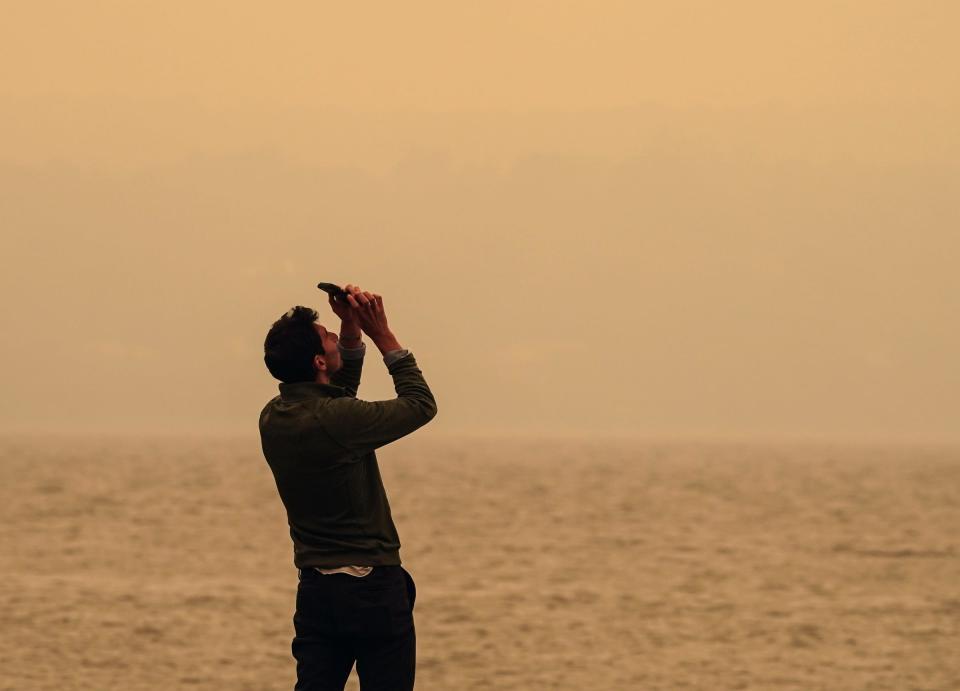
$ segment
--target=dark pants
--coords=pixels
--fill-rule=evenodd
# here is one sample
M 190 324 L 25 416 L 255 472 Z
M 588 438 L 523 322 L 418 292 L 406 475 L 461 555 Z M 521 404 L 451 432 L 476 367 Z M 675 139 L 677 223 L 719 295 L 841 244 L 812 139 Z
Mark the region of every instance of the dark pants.
M 375 566 L 367 576 L 359 577 L 344 573 L 322 574 L 311 568 L 301 569 L 294 618 L 295 636 L 292 643 L 292 652 L 297 664 L 297 682 L 294 691 L 342 691 L 355 661 L 362 691 L 406 691 L 414 689 L 416 639 L 413 615 L 416 590 L 413 578 L 401 565 Z

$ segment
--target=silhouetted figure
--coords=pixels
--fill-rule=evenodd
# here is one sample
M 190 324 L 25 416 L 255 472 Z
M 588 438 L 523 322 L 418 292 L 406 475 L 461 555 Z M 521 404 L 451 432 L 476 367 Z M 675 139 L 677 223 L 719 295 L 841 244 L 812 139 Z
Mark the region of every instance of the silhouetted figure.
M 374 451 L 415 431 L 436 416 L 437 404 L 411 352 L 402 348 L 388 327 L 381 296 L 346 285 L 346 300 L 329 297 L 329 305 L 342 321 L 340 339 L 317 322 L 318 312 L 303 306 L 294 307 L 273 324 L 265 340 L 265 364 L 279 383 L 279 395 L 270 400 L 259 415 L 261 445 L 286 510 L 299 575 L 292 652 L 297 664 L 296 691 L 342 691 L 355 661 L 362 691 L 404 691 L 414 688 L 416 640 L 413 611 L 416 594 L 414 579 L 401 565 L 400 544 Z M 378 347 L 395 382 L 396 399 L 370 402 L 356 399 L 365 351 L 361 331 Z

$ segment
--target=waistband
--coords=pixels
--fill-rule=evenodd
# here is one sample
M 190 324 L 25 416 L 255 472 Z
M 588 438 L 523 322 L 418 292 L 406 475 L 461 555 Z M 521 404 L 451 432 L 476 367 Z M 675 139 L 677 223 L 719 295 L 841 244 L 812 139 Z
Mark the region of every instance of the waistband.
M 314 567 L 297 568 L 299 580 L 306 578 L 320 578 L 357 579 L 368 578 L 376 573 L 402 569 L 402 565 L 373 565 L 370 573 L 365 576 L 358 576 L 346 572 L 326 573 L 322 573 Z

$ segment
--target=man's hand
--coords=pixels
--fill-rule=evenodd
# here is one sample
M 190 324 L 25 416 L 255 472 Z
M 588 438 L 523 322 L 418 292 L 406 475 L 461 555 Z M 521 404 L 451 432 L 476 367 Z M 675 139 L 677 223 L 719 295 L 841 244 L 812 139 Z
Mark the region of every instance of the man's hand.
M 387 318 L 384 310 L 382 297 L 378 294 L 373 294 L 368 291 L 362 291 L 357 287 L 347 286 L 355 290 L 348 290 L 348 300 L 355 315 L 355 320 L 365 334 L 375 341 L 378 337 L 390 334 Z
M 335 314 L 345 323 L 356 322 L 356 312 L 348 301 L 335 299 L 331 294 L 328 298 L 328 302 Z M 344 289 L 348 296 L 359 291 L 359 286 L 355 286 L 348 284 Z
M 389 328 L 383 304 L 382 296 L 361 290 L 358 285 L 347 284 L 343 289 L 347 293 L 346 304 L 341 300 L 336 300 L 331 296 L 328 301 L 335 314 L 342 319 L 341 342 L 345 347 L 354 347 L 360 340 L 361 332 L 366 333 L 383 353 L 402 348 Z
M 361 347 L 362 333 L 357 317 L 357 309 L 349 303 L 350 296 L 360 294 L 359 286 L 348 284 L 344 289 L 348 296 L 347 300 L 341 299 L 335 299 L 332 295 L 328 297 L 328 301 L 335 314 L 341 318 L 340 343 L 344 348 L 357 348 Z

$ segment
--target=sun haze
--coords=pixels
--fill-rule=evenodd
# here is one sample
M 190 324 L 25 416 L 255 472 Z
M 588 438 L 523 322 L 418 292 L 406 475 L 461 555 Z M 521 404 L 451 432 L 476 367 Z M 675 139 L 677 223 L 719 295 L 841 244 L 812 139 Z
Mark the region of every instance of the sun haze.
M 270 324 L 294 304 L 316 307 L 326 328 L 339 326 L 316 282 L 354 283 L 381 294 L 398 341 L 414 353 L 439 402 L 436 433 L 715 436 L 957 441 L 960 406 L 960 279 L 954 267 L 960 252 L 957 5 L 944 2 L 666 3 L 651 7 L 631 2 L 437 2 L 376 5 L 287 3 L 282 13 L 253 2 L 143 3 L 23 3 L 7 9 L 0 35 L 6 57 L 0 64 L 0 167 L 5 385 L 1 431 L 256 432 L 257 413 L 277 388 L 263 364 L 262 341 Z M 393 387 L 376 349 L 369 343 L 360 398 L 393 398 Z

